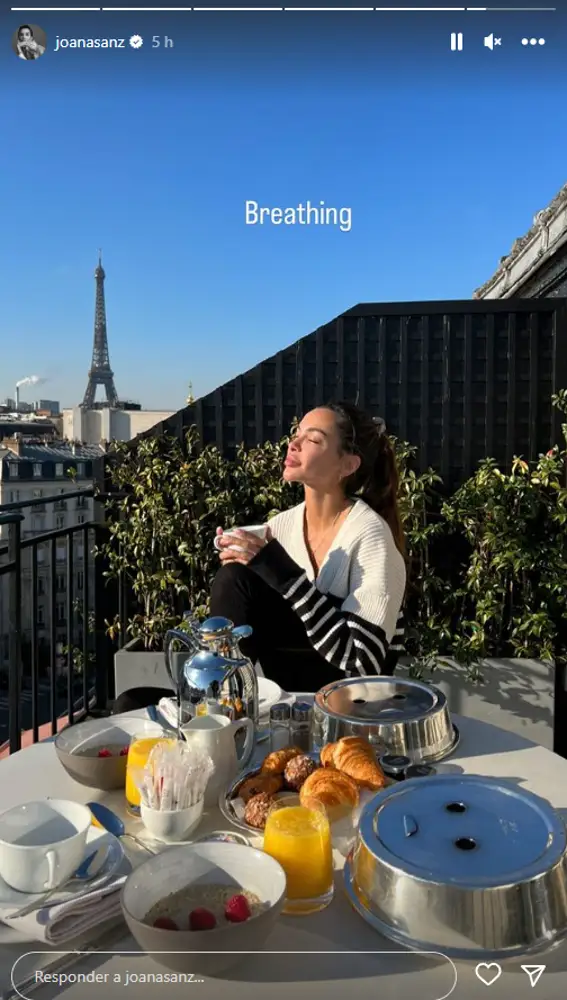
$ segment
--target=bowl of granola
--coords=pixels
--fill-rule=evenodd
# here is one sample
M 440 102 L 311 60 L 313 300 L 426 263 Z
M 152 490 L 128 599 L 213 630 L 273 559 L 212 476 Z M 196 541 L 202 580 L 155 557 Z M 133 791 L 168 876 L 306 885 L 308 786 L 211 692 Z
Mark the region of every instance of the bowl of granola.
M 218 977 L 239 963 L 251 953 L 261 951 L 282 909 L 285 900 L 286 878 L 282 866 L 268 855 L 252 847 L 226 842 L 202 842 L 172 848 L 147 859 L 128 876 L 122 891 L 122 908 L 127 925 L 141 950 L 152 953 L 155 960 L 172 971 Z

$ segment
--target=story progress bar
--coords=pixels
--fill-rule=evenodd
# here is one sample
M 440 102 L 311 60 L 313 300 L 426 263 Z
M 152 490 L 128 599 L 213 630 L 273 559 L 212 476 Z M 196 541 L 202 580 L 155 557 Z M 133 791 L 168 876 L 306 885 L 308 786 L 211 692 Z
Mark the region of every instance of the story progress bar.
M 405 13 L 418 12 L 451 12 L 539 12 L 543 11 L 556 12 L 556 7 L 414 7 L 281 7 L 146 7 L 93 7 L 89 6 L 73 7 L 27 7 L 10 7 L 11 12 L 37 13 L 54 12 L 124 12 L 128 13 L 147 12 L 270 12 L 389 12 Z

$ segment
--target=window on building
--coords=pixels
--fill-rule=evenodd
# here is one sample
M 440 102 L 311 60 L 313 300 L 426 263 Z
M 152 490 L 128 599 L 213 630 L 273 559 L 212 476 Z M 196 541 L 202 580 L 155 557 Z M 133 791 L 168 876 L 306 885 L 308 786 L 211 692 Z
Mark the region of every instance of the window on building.
M 58 623 L 65 623 L 65 604 L 62 602 L 58 602 L 56 606 L 56 617 Z
M 64 467 L 63 463 L 56 463 L 55 468 L 55 473 L 56 477 L 62 477 L 64 474 Z
M 42 596 L 45 595 L 45 583 L 44 579 L 40 577 L 39 579 L 38 577 L 38 596 Z
M 81 569 L 77 574 L 77 590 L 79 591 L 83 591 L 84 587 L 84 573 Z
M 80 524 L 84 524 L 86 519 L 84 514 L 79 514 L 77 517 L 77 523 Z
M 65 576 L 60 574 L 56 575 L 56 588 L 58 592 L 64 592 L 66 588 L 65 585 Z
M 84 462 L 81 462 L 77 463 L 77 476 L 80 477 L 84 477 L 85 475 L 85 464 Z
M 34 478 L 41 478 L 42 476 L 42 463 L 34 463 L 33 466 L 33 474 Z
M 39 488 L 35 488 L 33 491 L 33 499 L 39 499 L 43 497 L 43 490 Z
M 20 495 L 19 490 L 11 490 L 9 496 L 10 494 L 10 503 L 15 503 L 19 502 Z
M 62 514 L 57 514 L 55 520 L 56 530 L 60 530 L 64 528 L 65 524 L 65 516 Z
M 9 465 L 10 478 L 13 479 L 19 478 L 19 468 L 18 463 L 14 462 L 10 462 Z
M 83 497 L 77 497 L 76 502 L 76 507 L 80 509 L 84 509 L 88 507 L 88 503 L 87 498 Z
M 43 515 L 33 514 L 33 526 L 34 532 L 41 532 L 45 531 L 45 518 Z
M 56 552 L 56 561 L 61 562 L 65 561 L 66 557 L 66 547 L 57 547 Z
M 41 626 L 45 625 L 45 614 L 44 609 L 41 605 L 37 610 L 37 624 Z

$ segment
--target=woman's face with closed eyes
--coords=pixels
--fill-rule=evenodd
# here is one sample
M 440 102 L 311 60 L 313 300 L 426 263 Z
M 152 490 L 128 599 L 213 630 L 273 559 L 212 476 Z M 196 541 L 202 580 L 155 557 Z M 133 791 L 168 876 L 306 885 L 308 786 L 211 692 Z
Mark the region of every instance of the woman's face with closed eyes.
M 360 459 L 354 455 L 341 453 L 340 441 L 335 416 L 332 410 L 321 407 L 309 412 L 301 421 L 289 445 L 284 468 L 283 479 L 288 482 L 299 482 L 309 487 L 323 491 L 336 490 L 341 481 L 350 475 L 360 463 Z

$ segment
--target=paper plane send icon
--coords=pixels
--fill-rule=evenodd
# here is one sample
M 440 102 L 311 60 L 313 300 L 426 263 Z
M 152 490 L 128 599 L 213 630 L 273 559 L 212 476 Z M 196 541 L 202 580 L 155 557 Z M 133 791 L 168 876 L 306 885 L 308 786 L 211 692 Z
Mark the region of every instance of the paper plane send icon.
M 546 968 L 546 965 L 522 965 L 521 967 L 524 972 L 528 975 L 530 982 L 532 988 L 535 987 Z

